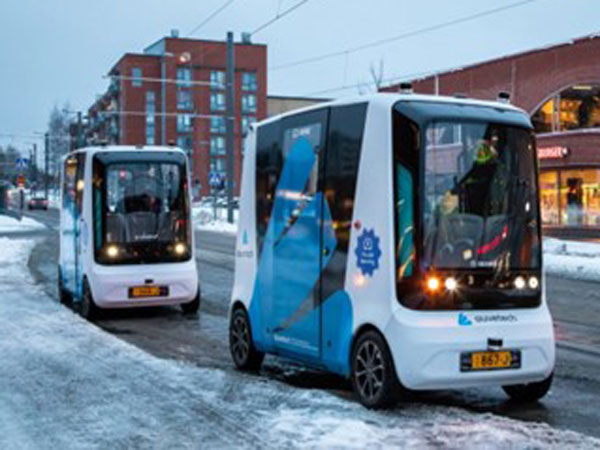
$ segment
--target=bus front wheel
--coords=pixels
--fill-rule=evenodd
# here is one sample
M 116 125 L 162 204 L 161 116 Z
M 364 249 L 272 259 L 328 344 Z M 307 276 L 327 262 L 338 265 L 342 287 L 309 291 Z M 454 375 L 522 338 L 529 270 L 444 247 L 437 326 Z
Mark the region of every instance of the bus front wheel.
M 398 380 L 392 358 L 386 342 L 378 332 L 371 330 L 360 335 L 353 346 L 351 379 L 353 388 L 360 402 L 366 407 L 376 409 L 390 407 L 394 405 L 402 388 Z
M 259 370 L 265 355 L 261 352 L 257 351 L 253 345 L 251 328 L 248 316 L 244 308 L 238 307 L 233 312 L 230 319 L 229 336 L 229 342 L 230 350 L 234 363 L 238 369 L 242 370 L 255 371 Z
M 553 372 L 549 377 L 539 382 L 535 382 L 526 384 L 514 385 L 509 385 L 503 386 L 503 389 L 508 396 L 513 400 L 519 402 L 533 402 L 539 400 L 547 394 L 551 386 L 553 378 Z
M 99 309 L 94 302 L 92 293 L 88 282 L 86 278 L 84 278 L 83 283 L 83 288 L 82 299 L 79 306 L 79 312 L 82 317 L 92 322 L 96 317 L 97 318 L 99 313 Z

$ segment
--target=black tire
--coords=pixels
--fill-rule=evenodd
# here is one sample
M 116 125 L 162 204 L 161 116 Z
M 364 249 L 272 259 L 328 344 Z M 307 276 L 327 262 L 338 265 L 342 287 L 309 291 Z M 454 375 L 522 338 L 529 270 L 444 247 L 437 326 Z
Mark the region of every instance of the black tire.
M 530 402 L 534 402 L 540 399 L 546 395 L 550 389 L 553 379 L 553 372 L 547 378 L 539 382 L 535 382 L 526 384 L 512 385 L 507 385 L 502 387 L 506 394 L 514 401 L 523 403 Z
M 353 347 L 351 361 L 351 380 L 353 389 L 359 400 L 365 407 L 375 409 L 392 407 L 398 400 L 402 387 L 398 379 L 389 349 L 384 339 L 378 332 L 371 330 L 362 334 L 357 338 Z
M 190 314 L 188 315 L 196 314 L 200 308 L 201 298 L 200 288 L 198 288 L 198 291 L 196 296 L 192 301 L 180 305 L 182 310 L 185 315 Z
M 81 301 L 79 305 L 79 314 L 84 318 L 91 321 L 95 320 L 99 315 L 100 310 L 94 301 L 92 293 L 88 282 L 86 278 L 84 278 L 83 283 L 83 288 L 82 297 Z
M 237 307 L 233 312 L 231 316 L 229 330 L 229 343 L 231 355 L 235 365 L 239 370 L 254 371 L 258 371 L 262 364 L 265 355 L 255 349 L 252 339 L 252 333 L 248 315 L 243 307 Z
M 57 282 L 58 290 L 58 295 L 60 303 L 67 306 L 71 304 L 72 303 L 72 299 L 71 295 L 64 287 L 63 281 L 62 278 L 62 274 L 60 266 L 58 268 L 58 278 Z

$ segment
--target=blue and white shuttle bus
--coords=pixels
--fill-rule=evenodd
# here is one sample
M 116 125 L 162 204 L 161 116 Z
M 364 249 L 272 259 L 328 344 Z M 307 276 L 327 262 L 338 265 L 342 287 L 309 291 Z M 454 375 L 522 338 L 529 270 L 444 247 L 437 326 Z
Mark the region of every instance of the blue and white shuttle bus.
M 236 245 L 235 276 L 230 312 L 230 351 L 237 368 L 258 369 L 266 353 L 280 355 L 349 377 L 361 403 L 369 407 L 389 406 L 403 389 L 424 390 L 501 385 L 509 396 L 526 402 L 543 397 L 550 387 L 556 357 L 552 321 L 544 296 L 535 138 L 527 113 L 507 103 L 405 94 L 382 94 L 346 101 L 337 101 L 271 118 L 256 125 L 247 137 L 242 181 L 239 226 Z
M 182 150 L 171 147 L 155 147 L 106 146 L 80 149 L 63 157 L 61 175 L 61 207 L 58 291 L 62 303 L 73 302 L 73 306 L 86 318 L 93 319 L 101 308 L 115 308 L 164 305 L 180 305 L 185 312 L 193 313 L 199 309 L 200 297 L 191 219 L 187 156 Z

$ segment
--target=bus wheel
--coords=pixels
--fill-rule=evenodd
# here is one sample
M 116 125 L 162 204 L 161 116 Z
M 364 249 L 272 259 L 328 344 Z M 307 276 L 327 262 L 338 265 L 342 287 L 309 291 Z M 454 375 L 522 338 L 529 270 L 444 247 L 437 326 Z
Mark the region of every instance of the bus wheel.
M 72 300 L 71 296 L 67 290 L 64 287 L 62 276 L 62 274 L 60 266 L 58 266 L 58 278 L 57 282 L 58 288 L 58 294 L 60 303 L 64 305 L 68 305 L 71 304 Z
M 201 297 L 200 288 L 198 288 L 198 292 L 195 298 L 191 301 L 180 305 L 182 310 L 184 314 L 195 314 L 199 311 Z
M 394 405 L 401 389 L 389 350 L 384 340 L 378 332 L 368 331 L 359 336 L 353 348 L 352 357 L 352 370 L 351 379 L 353 388 L 361 403 L 368 408 L 386 408 Z
M 80 315 L 87 320 L 92 321 L 98 317 L 99 309 L 96 305 L 93 299 L 92 293 L 88 282 L 85 277 L 83 283 L 83 288 L 82 299 L 80 303 L 79 310 Z
M 264 353 L 257 351 L 254 347 L 252 340 L 252 336 L 250 324 L 248 316 L 244 308 L 238 306 L 231 315 L 229 331 L 229 342 L 232 358 L 237 368 L 241 370 L 246 370 L 255 371 L 259 370 L 264 358 Z
M 533 402 L 539 400 L 547 394 L 551 386 L 553 378 L 553 372 L 549 377 L 539 382 L 535 382 L 526 384 L 514 385 L 507 385 L 502 387 L 506 394 L 513 400 L 519 402 Z

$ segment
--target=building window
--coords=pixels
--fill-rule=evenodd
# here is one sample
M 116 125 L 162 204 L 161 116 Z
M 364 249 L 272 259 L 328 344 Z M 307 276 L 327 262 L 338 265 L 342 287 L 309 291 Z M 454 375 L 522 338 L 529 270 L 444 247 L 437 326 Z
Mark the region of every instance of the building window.
M 141 87 L 142 85 L 142 79 L 141 81 L 142 75 L 142 69 L 137 67 L 133 67 L 132 70 L 131 74 L 132 80 L 132 86 L 135 87 Z
M 177 146 L 187 152 L 190 152 L 193 146 L 193 142 L 192 137 L 191 135 L 181 135 L 177 137 Z
M 223 173 L 223 175 L 226 171 L 226 160 L 225 158 L 221 158 L 211 157 L 210 162 L 210 171 L 212 172 Z
M 177 92 L 177 108 L 181 110 L 193 110 L 193 105 L 192 92 L 189 90 L 180 88 Z
M 242 134 L 244 137 L 247 133 L 250 125 L 256 123 L 256 117 L 254 116 L 242 116 L 241 123 Z
M 594 128 L 600 127 L 600 85 L 575 85 L 559 93 L 542 105 L 540 109 L 533 114 L 532 119 L 536 132 L 540 133 L 549 132 L 559 132 L 579 129 Z
M 178 114 L 177 117 L 177 131 L 180 132 L 191 132 L 193 127 L 192 115 L 190 114 Z
M 210 132 L 213 134 L 224 134 L 226 131 L 226 124 L 225 117 L 223 116 L 213 116 L 212 118 L 211 116 Z
M 222 136 L 212 136 L 210 140 L 210 154 L 213 155 L 225 155 L 226 152 L 225 147 L 225 138 Z
M 147 91 L 146 94 L 146 145 L 155 145 L 155 113 L 156 109 L 155 96 L 155 91 Z
M 242 96 L 242 112 L 245 113 L 255 113 L 256 111 L 256 95 L 251 94 L 247 94 Z
M 242 75 L 242 90 L 245 91 L 255 92 L 257 89 L 256 73 L 252 72 L 243 72 Z
M 224 71 L 217 71 L 213 70 L 210 74 L 210 78 L 211 88 L 213 90 L 221 90 L 225 89 L 226 80 L 225 73 Z
M 191 86 L 192 77 L 192 73 L 191 68 L 187 67 L 177 67 L 176 72 L 177 83 L 179 86 L 183 86 L 187 87 Z
M 222 93 L 211 93 L 210 100 L 211 111 L 221 111 L 225 110 L 225 95 Z

